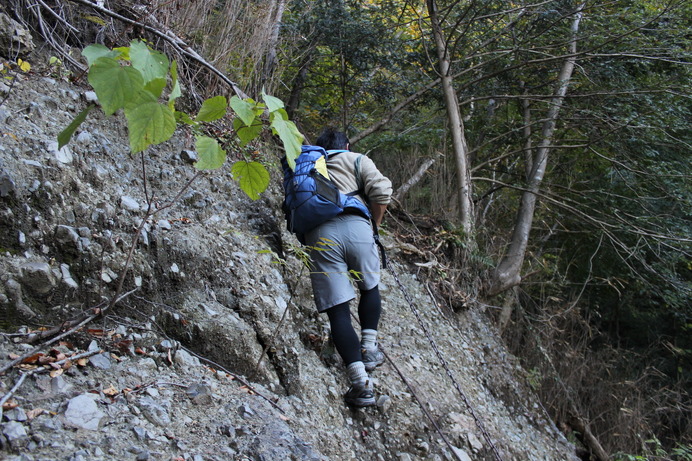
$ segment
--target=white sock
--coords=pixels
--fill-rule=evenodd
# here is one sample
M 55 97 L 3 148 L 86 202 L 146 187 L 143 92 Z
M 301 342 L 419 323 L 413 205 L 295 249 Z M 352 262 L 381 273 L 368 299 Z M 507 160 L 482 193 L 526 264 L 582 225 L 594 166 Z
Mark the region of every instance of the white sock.
M 361 332 L 361 343 L 362 347 L 371 351 L 377 349 L 377 337 L 378 331 L 371 329 L 363 329 Z
M 351 383 L 355 385 L 356 384 L 364 382 L 368 380 L 368 376 L 364 365 L 362 361 L 358 361 L 352 363 L 347 366 L 347 375 Z

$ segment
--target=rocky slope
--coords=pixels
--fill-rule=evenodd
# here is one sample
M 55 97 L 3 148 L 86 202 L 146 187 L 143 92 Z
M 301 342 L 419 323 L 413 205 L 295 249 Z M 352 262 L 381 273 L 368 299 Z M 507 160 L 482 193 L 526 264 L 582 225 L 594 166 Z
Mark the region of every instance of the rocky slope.
M 389 360 L 373 374 L 380 397 L 377 408 L 354 410 L 344 405 L 341 395 L 347 386 L 341 363 L 330 346 L 327 319 L 315 314 L 306 270 L 302 268 L 298 242 L 284 231 L 280 213 L 279 176 L 275 170 L 271 191 L 254 203 L 240 191 L 227 169 L 198 178 L 174 206 L 155 215 L 143 228 L 120 301 L 101 318 L 50 344 L 46 338 L 27 344 L 39 327 L 52 327 L 97 307 L 104 308 L 124 268 L 131 239 L 147 208 L 146 190 L 159 205 L 173 198 L 194 174 L 186 152 L 192 142 L 184 131 L 167 143 L 148 151 L 145 158 L 146 183 L 140 158 L 129 155 L 123 119 L 93 115 L 66 148 L 57 150 L 56 135 L 85 107 L 84 90 L 41 69 L 42 56 L 33 54 L 34 70 L 2 88 L 0 112 L 0 310 L 4 333 L 0 338 L 0 367 L 19 361 L 1 375 L 0 394 L 4 404 L 0 432 L 1 457 L 12 460 L 352 460 L 493 460 L 574 460 L 574 448 L 553 425 L 531 392 L 518 361 L 508 354 L 481 307 L 451 315 L 438 305 L 405 260 L 394 235 L 384 236 L 393 267 L 419 313 L 420 323 L 389 270 L 383 276 L 382 344 Z

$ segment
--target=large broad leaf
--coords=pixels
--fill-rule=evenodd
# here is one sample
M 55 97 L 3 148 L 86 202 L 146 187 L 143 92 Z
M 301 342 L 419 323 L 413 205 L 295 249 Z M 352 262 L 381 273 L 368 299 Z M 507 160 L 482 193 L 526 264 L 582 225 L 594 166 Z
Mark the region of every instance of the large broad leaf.
M 86 118 L 88 114 L 96 105 L 91 104 L 80 113 L 58 136 L 58 149 L 60 149 L 64 146 L 68 144 L 72 136 L 78 127 L 83 123 Z
M 197 170 L 212 170 L 220 168 L 226 160 L 226 152 L 221 147 L 215 139 L 205 136 L 196 136 L 196 149 L 199 159 L 194 165 Z
M 144 85 L 144 89 L 149 92 L 158 99 L 161 95 L 166 85 L 166 79 L 162 78 L 158 78 L 150 81 Z
M 267 107 L 270 112 L 274 112 L 280 110 L 284 108 L 284 103 L 278 98 L 268 95 L 263 91 L 262 94 L 263 101 L 266 103 Z
M 89 72 L 88 78 L 89 82 L 97 93 L 98 99 L 106 115 L 110 115 L 122 108 L 138 94 L 143 87 L 144 83 L 141 74 L 138 70 L 128 66 L 121 66 L 119 62 L 112 58 L 105 57 L 101 57 L 94 62 Z
M 256 118 L 262 112 L 261 108 L 258 113 L 258 105 L 251 99 L 243 100 L 236 96 L 233 96 L 230 101 L 230 105 L 233 110 L 241 119 L 245 124 L 247 126 L 251 126 Z
M 132 153 L 136 153 L 145 150 L 149 145 L 162 143 L 170 138 L 174 133 L 176 126 L 175 116 L 172 110 L 165 104 L 160 104 L 152 94 L 143 90 L 137 94 L 137 97 L 130 102 L 125 109 L 125 113 L 128 123 L 130 146 Z
M 91 67 L 95 62 L 98 58 L 105 57 L 116 58 L 121 54 L 117 51 L 111 50 L 103 45 L 97 44 L 87 46 L 81 53 L 87 60 L 88 66 Z
M 162 78 L 166 78 L 168 72 L 169 64 L 168 58 L 163 54 L 159 52 L 150 50 L 146 44 L 140 41 L 136 40 L 131 42 L 130 47 L 130 56 L 133 67 L 141 72 L 145 83 L 149 82 L 155 79 Z
M 282 109 L 272 114 L 271 127 L 274 133 L 278 134 L 283 143 L 288 164 L 293 170 L 295 167 L 295 160 L 300 154 L 302 144 L 304 137 L 299 131 L 293 122 L 289 121 L 284 109 Z
M 210 122 L 222 118 L 226 113 L 228 105 L 226 98 L 223 96 L 217 96 L 205 100 L 196 118 L 196 121 L 203 122 Z
M 269 172 L 262 164 L 255 162 L 237 161 L 232 168 L 232 173 L 235 179 L 238 181 L 241 188 L 252 200 L 257 200 L 260 194 L 266 190 L 269 184 L 270 178 Z
M 254 120 L 253 125 L 249 126 L 245 125 L 243 121 L 239 118 L 235 118 L 233 122 L 233 127 L 235 131 L 241 142 L 241 146 L 245 146 L 248 143 L 253 140 L 262 132 L 263 126 L 261 120 L 257 119 Z

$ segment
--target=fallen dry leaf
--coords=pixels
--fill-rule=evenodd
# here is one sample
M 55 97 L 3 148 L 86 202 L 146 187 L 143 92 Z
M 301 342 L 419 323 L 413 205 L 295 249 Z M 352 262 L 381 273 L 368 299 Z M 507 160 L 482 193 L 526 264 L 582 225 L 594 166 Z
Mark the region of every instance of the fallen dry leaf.
M 41 358 L 45 356 L 43 353 L 37 353 L 23 359 L 22 362 L 24 364 L 34 364 L 38 362 Z
M 109 388 L 102 390 L 103 394 L 112 397 L 120 393 L 112 384 Z
M 13 353 L 9 353 L 8 356 L 9 359 L 14 360 L 18 359 L 20 356 L 17 354 Z
M 77 363 L 78 365 L 83 367 L 87 365 L 88 361 L 86 358 L 81 358 L 77 360 Z
M 27 419 L 30 421 L 37 417 L 47 411 L 41 408 L 36 408 L 26 412 Z
M 3 411 L 7 411 L 15 408 L 19 405 L 18 404 L 14 399 L 10 399 L 2 405 L 2 407 Z
M 60 369 L 52 370 L 49 374 L 51 378 L 54 378 L 63 374 L 64 371 L 61 367 Z

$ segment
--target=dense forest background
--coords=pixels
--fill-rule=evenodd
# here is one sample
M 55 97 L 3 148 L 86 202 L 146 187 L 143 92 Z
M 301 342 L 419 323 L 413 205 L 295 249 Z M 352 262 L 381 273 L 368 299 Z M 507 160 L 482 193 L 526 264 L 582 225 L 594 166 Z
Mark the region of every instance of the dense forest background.
M 9 1 L 16 19 L 33 25 L 53 46 L 69 78 L 81 78 L 79 50 L 93 42 L 124 47 L 134 35 L 147 38 L 151 45 L 188 64 L 179 68 L 189 106 L 198 105 L 205 97 L 229 93 L 257 99 L 263 90 L 285 101 L 289 115 L 310 142 L 327 124 L 347 131 L 355 150 L 369 154 L 396 185 L 396 199 L 384 231 L 399 232 L 428 262 L 419 268 L 458 311 L 475 302 L 486 305 L 511 349 L 520 357 L 535 391 L 564 431 L 587 432 L 606 453 L 619 453 L 622 459 L 692 458 L 692 302 L 690 140 L 690 39 L 692 3 L 654 0 L 501 2 L 492 0 L 440 1 L 154 0 L 142 5 L 127 1 Z M 235 146 L 222 134 L 231 127 L 219 123 L 217 134 L 234 157 L 256 156 L 255 149 Z M 69 26 L 76 23 L 90 34 L 76 34 Z M 276 158 L 263 159 L 275 168 Z

